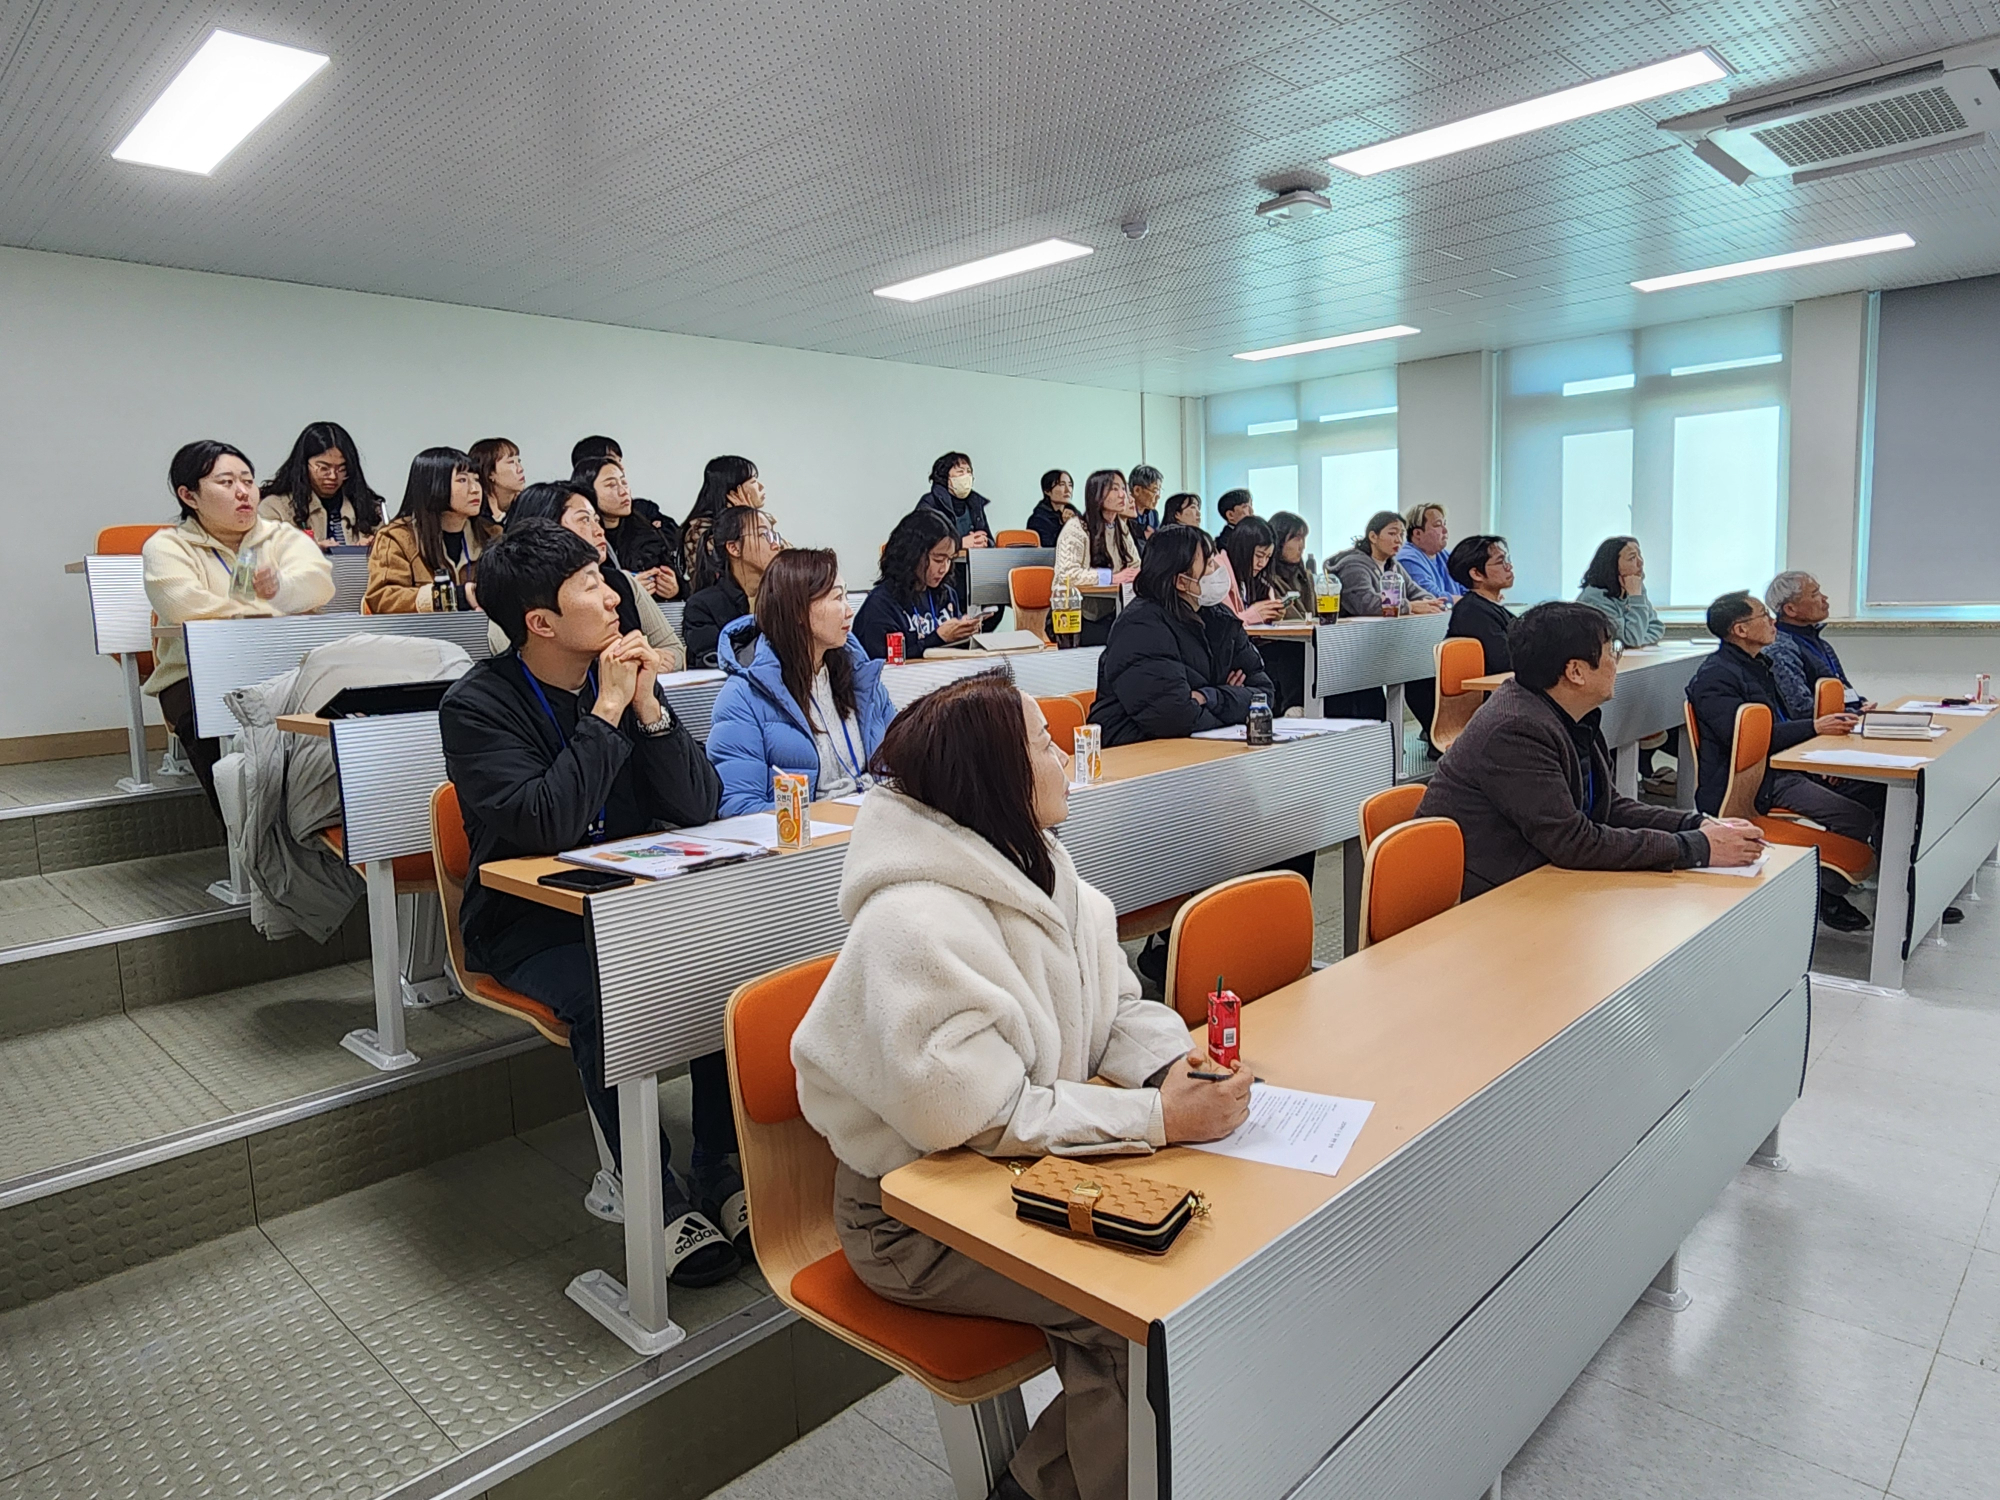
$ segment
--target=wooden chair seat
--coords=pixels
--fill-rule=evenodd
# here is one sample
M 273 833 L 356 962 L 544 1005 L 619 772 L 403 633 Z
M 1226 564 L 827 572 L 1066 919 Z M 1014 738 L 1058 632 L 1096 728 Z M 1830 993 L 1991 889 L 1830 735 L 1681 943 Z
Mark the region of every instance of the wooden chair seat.
M 933 1312 L 889 1302 L 862 1283 L 840 1250 L 803 1267 L 793 1277 L 789 1291 L 796 1300 L 845 1335 L 893 1355 L 898 1361 L 921 1370 L 942 1385 L 964 1385 L 981 1382 L 1020 1363 L 1038 1360 L 1046 1354 L 1046 1339 L 1035 1326 L 987 1318 Z

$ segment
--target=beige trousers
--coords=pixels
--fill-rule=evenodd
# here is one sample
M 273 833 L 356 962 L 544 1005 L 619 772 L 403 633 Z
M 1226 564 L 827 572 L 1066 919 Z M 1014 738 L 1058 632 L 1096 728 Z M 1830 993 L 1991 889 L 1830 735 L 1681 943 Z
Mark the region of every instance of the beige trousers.
M 1127 1494 L 1129 1354 L 1127 1340 L 886 1215 L 881 1206 L 879 1179 L 866 1178 L 841 1164 L 836 1172 L 834 1217 L 846 1257 L 863 1283 L 887 1300 L 933 1311 L 1000 1318 L 1039 1326 L 1047 1336 L 1062 1391 L 1037 1420 L 1009 1466 L 1014 1478 L 1036 1500 L 1124 1500 Z

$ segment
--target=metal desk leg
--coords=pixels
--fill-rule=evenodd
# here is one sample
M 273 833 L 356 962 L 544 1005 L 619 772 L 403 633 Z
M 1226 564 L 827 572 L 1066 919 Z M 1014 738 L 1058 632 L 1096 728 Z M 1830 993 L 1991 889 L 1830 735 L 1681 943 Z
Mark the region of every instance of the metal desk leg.
M 1303 689 L 1304 701 L 1301 712 L 1302 717 L 1315 719 L 1325 717 L 1323 698 L 1318 689 L 1318 640 L 1316 633 L 1304 641 Z
M 410 1067 L 420 1060 L 406 1046 L 393 862 L 384 858 L 364 864 L 370 937 L 371 968 L 376 1014 L 376 1028 L 350 1031 L 340 1045 L 380 1070 L 393 1071 Z
M 601 1269 L 583 1272 L 570 1283 L 566 1295 L 641 1355 L 654 1355 L 682 1341 L 686 1333 L 669 1318 L 657 1075 L 648 1074 L 618 1084 L 619 1119 L 622 1145 L 626 1284 Z
M 1404 684 L 1399 683 L 1386 686 L 1387 719 L 1392 729 L 1393 742 L 1392 757 L 1392 779 L 1399 783 L 1408 779 L 1405 754 L 1404 718 L 1406 709 L 1406 693 Z
M 975 1404 L 960 1406 L 932 1393 L 932 1400 L 947 1458 L 947 1465 L 957 1500 L 986 1500 L 1029 1430 L 1021 1389 L 1016 1387 Z
M 1772 1127 L 1770 1133 L 1751 1156 L 1750 1164 L 1770 1171 L 1783 1172 L 1789 1170 L 1789 1160 L 1782 1154 L 1780 1139 L 1782 1121 Z
M 1342 956 L 1352 955 L 1358 950 L 1365 851 L 1360 839 L 1356 837 L 1344 841 L 1341 846 L 1343 863 Z
M 404 1006 L 421 1010 L 450 1002 L 455 996 L 447 971 L 446 946 L 441 903 L 432 891 L 397 896 L 399 961 L 399 985 Z
M 245 906 L 251 902 L 250 888 L 242 865 L 241 852 L 237 839 L 226 832 L 225 844 L 229 862 L 229 879 L 210 883 L 206 890 L 212 898 L 231 906 Z M 218 798 L 225 808 L 241 809 L 240 796 L 233 790 L 227 790 L 218 766 L 217 790 Z M 224 759 L 240 750 L 239 736 L 222 736 Z M 232 789 L 237 783 L 232 779 L 229 784 Z
M 1691 1296 L 1680 1284 L 1678 1264 L 1678 1251 L 1676 1250 L 1649 1285 L 1641 1294 L 1640 1302 L 1676 1313 L 1691 1305 Z
M 1481 1500 L 1502 1500 L 1502 1492 L 1504 1472 L 1500 1475 L 1496 1475 L 1489 1488 L 1484 1494 Z
M 1640 750 L 1637 742 L 1616 746 L 1614 753 L 1614 786 L 1617 793 L 1629 798 L 1638 797 Z
M 149 793 L 156 789 L 148 773 L 142 688 L 135 653 L 126 652 L 121 660 L 127 700 L 128 740 L 131 774 L 118 780 L 116 784 L 120 790 L 129 794 Z
M 1128 1342 L 1128 1500 L 1156 1500 L 1159 1493 L 1158 1462 L 1159 1439 L 1155 1416 L 1149 1396 L 1148 1346 L 1141 1342 Z
M 1904 944 L 1910 919 L 1909 900 L 1910 865 L 1916 837 L 1917 797 L 1914 783 L 1893 783 L 1888 786 L 1879 866 L 1877 899 L 1873 925 L 1869 983 L 1885 994 L 1900 995 L 1904 992 Z

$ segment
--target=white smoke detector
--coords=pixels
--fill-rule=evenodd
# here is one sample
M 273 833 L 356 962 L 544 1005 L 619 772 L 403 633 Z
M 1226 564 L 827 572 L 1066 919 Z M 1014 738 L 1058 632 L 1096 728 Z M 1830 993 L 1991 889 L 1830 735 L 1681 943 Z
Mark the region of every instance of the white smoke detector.
M 1257 215 L 1267 221 L 1286 221 L 1309 217 L 1330 211 L 1332 207 L 1330 200 L 1322 194 L 1307 187 L 1297 187 L 1282 192 L 1277 196 L 1259 205 L 1255 211 Z

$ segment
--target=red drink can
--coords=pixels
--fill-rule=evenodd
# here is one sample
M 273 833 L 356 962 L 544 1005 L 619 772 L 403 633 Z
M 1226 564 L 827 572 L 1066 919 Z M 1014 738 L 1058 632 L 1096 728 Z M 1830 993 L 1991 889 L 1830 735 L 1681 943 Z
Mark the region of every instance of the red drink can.
M 1241 1001 L 1233 991 L 1223 989 L 1209 993 L 1208 1000 L 1209 1034 L 1208 1051 L 1215 1063 L 1225 1068 L 1231 1067 L 1238 1061 L 1240 1052 L 1240 1023 Z
M 886 635 L 886 660 L 888 664 L 903 664 L 905 660 L 904 634 L 900 632 L 891 632 Z

